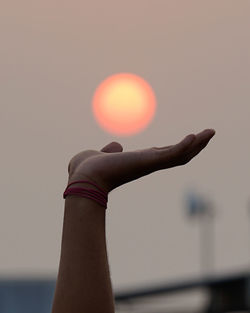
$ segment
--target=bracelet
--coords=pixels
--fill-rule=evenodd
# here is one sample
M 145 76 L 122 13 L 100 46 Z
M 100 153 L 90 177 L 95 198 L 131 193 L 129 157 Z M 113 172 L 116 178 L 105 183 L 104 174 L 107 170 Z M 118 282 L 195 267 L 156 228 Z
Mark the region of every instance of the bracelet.
M 94 200 L 107 209 L 108 195 L 108 193 L 107 193 L 97 185 L 95 183 L 88 181 L 77 181 L 70 183 L 65 190 L 63 194 L 63 198 L 65 199 L 68 195 L 76 195 L 82 197 L 88 198 Z M 96 187 L 99 191 L 97 191 L 93 189 L 82 188 L 78 187 L 74 188 L 70 188 L 68 187 L 72 185 L 78 183 L 87 183 L 92 185 Z

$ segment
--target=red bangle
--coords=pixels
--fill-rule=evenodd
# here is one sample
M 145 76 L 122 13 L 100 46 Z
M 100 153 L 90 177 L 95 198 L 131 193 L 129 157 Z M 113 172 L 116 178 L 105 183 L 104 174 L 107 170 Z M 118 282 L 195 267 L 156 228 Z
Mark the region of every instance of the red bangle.
M 94 200 L 100 204 L 101 205 L 105 207 L 106 210 L 107 206 L 108 198 L 108 193 L 107 193 L 101 188 L 99 186 L 92 182 L 86 181 L 77 181 L 70 183 L 65 190 L 63 194 L 63 198 L 65 199 L 67 195 L 75 195 L 87 198 Z M 99 191 L 93 189 L 81 188 L 78 187 L 74 188 L 70 188 L 68 187 L 72 185 L 77 183 L 87 183 L 92 185 L 96 187 Z

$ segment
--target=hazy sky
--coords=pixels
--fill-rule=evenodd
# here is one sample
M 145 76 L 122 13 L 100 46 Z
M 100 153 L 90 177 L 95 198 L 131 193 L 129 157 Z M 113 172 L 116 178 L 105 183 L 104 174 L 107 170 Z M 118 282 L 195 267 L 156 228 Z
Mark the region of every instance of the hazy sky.
M 115 287 L 201 275 L 199 254 L 200 232 L 198 222 L 185 219 L 185 194 L 190 188 L 212 199 L 216 212 L 215 237 L 215 272 L 238 271 L 250 266 L 250 217 L 247 213 L 247 204 L 250 198 L 250 119 L 250 0 L 244 0 L 190 0 L 64 1 L 47 0 L 27 1 L 15 1 L 5 0 L 0 3 L 0 116 L 1 156 L 0 269 L 0 276 L 56 276 L 59 262 L 64 206 L 63 192 L 66 188 L 68 163 L 72 156 L 85 149 L 100 149 L 110 141 L 119 141 L 126 151 L 155 146 L 163 146 L 176 143 L 189 133 L 198 132 L 206 128 L 214 128 L 218 132 L 205 151 L 186 166 L 158 172 L 118 188 L 110 193 L 107 214 L 107 235 L 108 253 L 112 279 Z M 100 82 L 110 75 L 122 72 L 129 72 L 141 76 L 151 84 L 157 97 L 157 111 L 154 119 L 145 131 L 131 137 L 117 137 L 107 133 L 98 126 L 92 114 L 91 103 L 94 91 Z

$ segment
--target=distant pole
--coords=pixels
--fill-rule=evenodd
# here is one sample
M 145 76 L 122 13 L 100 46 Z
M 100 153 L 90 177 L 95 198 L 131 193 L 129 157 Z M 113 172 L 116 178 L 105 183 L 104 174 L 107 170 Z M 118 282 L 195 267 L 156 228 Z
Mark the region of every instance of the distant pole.
M 249 216 L 248 221 L 249 221 L 248 226 L 249 224 L 248 228 L 249 242 L 250 240 L 250 197 L 248 200 L 247 207 L 248 218 Z M 248 248 L 249 256 L 250 258 L 250 244 L 248 244 Z M 249 267 L 250 269 L 250 265 L 249 263 Z
M 188 193 L 188 215 L 193 218 L 197 218 L 199 222 L 200 234 L 199 238 L 200 244 L 200 261 L 201 271 L 203 275 L 211 274 L 214 270 L 215 257 L 214 252 L 215 241 L 214 238 L 214 210 L 210 202 L 197 195 L 193 193 Z
M 199 217 L 200 219 L 200 254 L 201 270 L 203 275 L 211 274 L 214 270 L 214 221 L 212 209 L 209 204 L 210 203 L 206 203 L 206 207 L 205 209 Z

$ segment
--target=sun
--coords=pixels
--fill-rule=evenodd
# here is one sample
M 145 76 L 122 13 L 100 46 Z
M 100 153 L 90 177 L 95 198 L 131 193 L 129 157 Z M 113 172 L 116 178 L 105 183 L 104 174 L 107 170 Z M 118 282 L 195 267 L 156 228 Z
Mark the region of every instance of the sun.
M 145 129 L 152 120 L 155 114 L 156 106 L 156 98 L 152 88 L 144 79 L 137 75 L 129 73 L 118 73 L 107 78 L 99 85 L 95 91 L 92 103 L 92 108 L 95 119 L 102 128 L 110 133 L 121 136 L 129 136 Z

